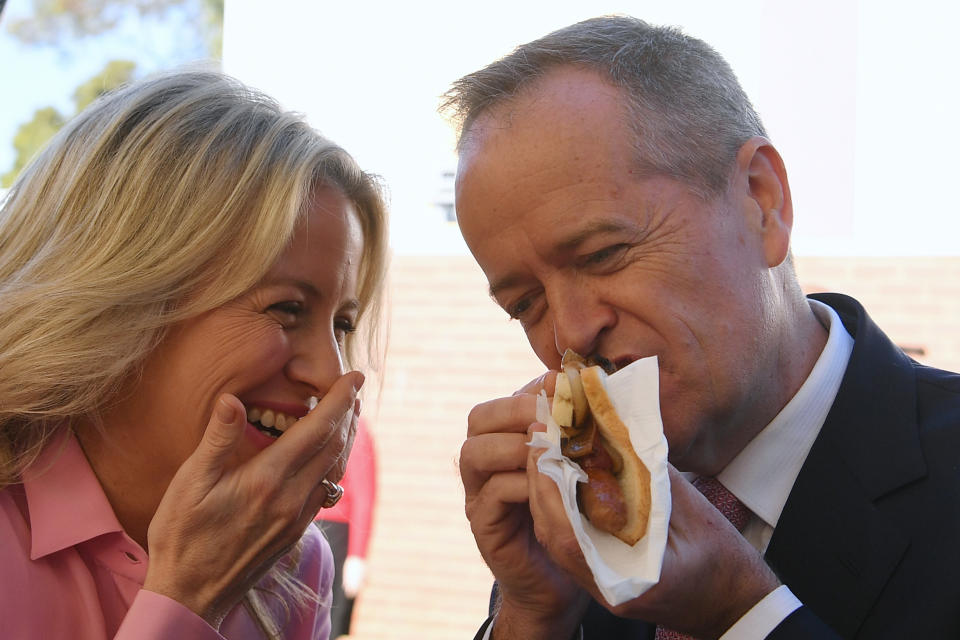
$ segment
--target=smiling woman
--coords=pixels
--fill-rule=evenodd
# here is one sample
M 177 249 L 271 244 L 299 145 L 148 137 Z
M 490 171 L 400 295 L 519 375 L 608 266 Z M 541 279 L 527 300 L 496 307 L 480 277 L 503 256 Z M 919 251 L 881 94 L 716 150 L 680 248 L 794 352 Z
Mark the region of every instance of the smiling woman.
M 359 416 L 362 373 L 350 369 L 379 363 L 375 339 L 385 255 L 385 211 L 378 183 L 345 153 L 266 97 L 217 73 L 195 72 L 160 76 L 108 95 L 68 124 L 14 184 L 0 212 L 0 556 L 6 577 L 0 588 L 0 618 L 11 637 L 253 637 L 326 638 L 329 626 L 330 553 L 309 525 L 318 509 L 335 501 Z

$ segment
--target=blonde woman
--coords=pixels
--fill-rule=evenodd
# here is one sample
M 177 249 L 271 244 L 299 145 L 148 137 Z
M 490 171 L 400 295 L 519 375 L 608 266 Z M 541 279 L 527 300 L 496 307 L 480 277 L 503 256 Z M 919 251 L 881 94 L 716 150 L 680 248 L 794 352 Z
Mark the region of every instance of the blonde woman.
M 320 507 L 334 505 L 358 420 L 363 373 L 352 370 L 361 354 L 376 356 L 367 337 L 374 333 L 385 253 L 385 214 L 379 185 L 344 152 L 267 98 L 218 73 L 191 72 L 158 77 L 106 96 L 66 126 L 17 181 L 0 209 L 0 620 L 0 636 L 14 638 L 327 638 L 332 565 L 328 546 L 309 525 Z

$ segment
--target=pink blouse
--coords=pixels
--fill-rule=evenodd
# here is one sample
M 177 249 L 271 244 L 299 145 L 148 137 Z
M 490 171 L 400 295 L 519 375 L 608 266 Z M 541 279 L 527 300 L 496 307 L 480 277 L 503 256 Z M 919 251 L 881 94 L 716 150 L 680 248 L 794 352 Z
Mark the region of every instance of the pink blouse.
M 262 640 L 264 636 L 241 604 L 234 608 L 225 619 L 219 632 L 183 605 L 163 595 L 142 589 L 149 561 L 146 552 L 124 533 L 76 438 L 67 433 L 50 444 L 25 474 L 23 483 L 0 490 L 0 638 L 69 638 L 77 640 L 144 640 L 176 638 L 203 640 Z M 329 633 L 329 608 L 333 568 L 331 550 L 314 526 L 308 528 L 297 576 L 320 595 L 324 606 L 291 612 L 282 637 L 292 640 L 327 640 Z

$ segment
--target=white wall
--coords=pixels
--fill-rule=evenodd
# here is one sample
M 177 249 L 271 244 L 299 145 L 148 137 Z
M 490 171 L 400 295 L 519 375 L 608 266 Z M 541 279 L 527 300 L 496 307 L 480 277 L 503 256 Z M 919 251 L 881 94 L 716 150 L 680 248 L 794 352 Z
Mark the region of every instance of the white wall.
M 910 2 L 809 0 L 803 3 L 780 0 L 653 0 L 646 2 L 532 2 L 493 0 L 481 3 L 375 1 L 350 3 L 302 0 L 226 0 L 224 66 L 227 71 L 279 98 L 287 107 L 306 113 L 312 124 L 352 152 L 364 167 L 385 176 L 392 193 L 395 250 L 404 253 L 461 253 L 464 249 L 454 226 L 444 223 L 436 201 L 443 193 L 442 171 L 454 168 L 452 131 L 436 112 L 438 97 L 452 80 L 483 65 L 518 44 L 580 19 L 605 13 L 629 13 L 655 23 L 676 25 L 712 44 L 729 60 L 757 107 L 790 172 L 796 214 L 794 248 L 799 254 L 880 255 L 960 254 L 960 210 L 950 188 L 960 165 L 953 152 L 960 142 L 960 129 L 952 116 L 960 110 L 954 65 L 957 61 L 952 30 L 960 17 L 960 5 L 932 0 Z

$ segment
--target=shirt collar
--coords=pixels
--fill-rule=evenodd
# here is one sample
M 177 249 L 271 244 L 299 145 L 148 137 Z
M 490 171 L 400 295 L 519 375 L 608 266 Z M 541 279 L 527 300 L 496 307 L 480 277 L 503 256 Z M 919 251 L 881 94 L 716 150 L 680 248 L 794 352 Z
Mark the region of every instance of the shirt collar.
M 827 305 L 815 300 L 808 300 L 813 312 L 829 333 L 826 345 L 809 375 L 795 395 L 779 413 L 730 463 L 717 477 L 721 483 L 737 496 L 750 510 L 770 526 L 775 527 L 797 476 L 824 423 L 838 391 L 852 351 L 854 342 L 835 311 Z
M 24 473 L 23 479 L 32 535 L 31 559 L 35 560 L 44 556 L 81 543 L 104 534 L 123 531 L 103 491 L 78 442 L 72 433 L 65 429 L 62 434 L 53 439 Z

